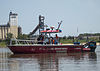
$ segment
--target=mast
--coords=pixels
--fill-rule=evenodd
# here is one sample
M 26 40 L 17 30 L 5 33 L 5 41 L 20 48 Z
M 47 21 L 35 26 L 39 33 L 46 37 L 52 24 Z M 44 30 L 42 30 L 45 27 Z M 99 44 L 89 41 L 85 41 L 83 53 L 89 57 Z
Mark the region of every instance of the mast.
M 40 31 L 43 31 L 44 29 L 44 16 L 39 15 L 39 36 L 41 33 Z

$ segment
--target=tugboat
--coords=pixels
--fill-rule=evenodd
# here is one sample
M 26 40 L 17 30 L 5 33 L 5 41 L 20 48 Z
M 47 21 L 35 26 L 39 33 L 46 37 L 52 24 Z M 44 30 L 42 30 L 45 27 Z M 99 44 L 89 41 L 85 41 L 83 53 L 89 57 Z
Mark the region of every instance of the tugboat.
M 40 15 L 39 18 L 39 24 L 37 26 L 29 35 L 33 35 L 38 29 L 39 31 L 39 35 L 37 39 L 35 40 L 25 40 L 15 39 L 11 39 L 10 44 L 9 46 L 8 44 L 8 48 L 15 54 L 25 54 L 40 53 L 67 53 L 71 52 L 69 53 L 74 52 L 95 52 L 96 46 L 96 42 L 92 41 L 89 42 L 83 45 L 80 45 L 78 42 L 78 44 L 76 43 L 72 45 L 67 45 L 67 44 L 65 45 L 64 43 L 64 45 L 59 42 L 59 36 L 58 38 L 57 33 L 61 33 L 63 31 L 59 29 L 62 22 L 62 21 L 57 24 L 59 24 L 57 29 L 56 30 L 53 26 L 49 28 L 45 27 L 48 25 L 44 25 L 44 17 Z M 50 35 L 55 34 L 57 35 L 55 37 Z

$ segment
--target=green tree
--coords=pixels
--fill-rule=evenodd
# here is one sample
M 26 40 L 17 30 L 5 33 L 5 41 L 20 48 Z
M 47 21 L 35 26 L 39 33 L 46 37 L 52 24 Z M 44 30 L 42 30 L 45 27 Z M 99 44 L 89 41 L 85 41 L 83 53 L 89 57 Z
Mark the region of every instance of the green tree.
M 26 34 L 19 34 L 18 37 L 18 39 L 28 39 L 30 37 Z
M 74 36 L 68 36 L 67 39 L 71 39 L 70 40 L 74 38 Z
M 8 33 L 7 36 L 7 37 L 6 41 L 9 46 L 10 42 L 10 41 L 13 36 L 13 34 L 12 33 Z
M 63 39 L 66 39 L 66 36 L 63 36 Z

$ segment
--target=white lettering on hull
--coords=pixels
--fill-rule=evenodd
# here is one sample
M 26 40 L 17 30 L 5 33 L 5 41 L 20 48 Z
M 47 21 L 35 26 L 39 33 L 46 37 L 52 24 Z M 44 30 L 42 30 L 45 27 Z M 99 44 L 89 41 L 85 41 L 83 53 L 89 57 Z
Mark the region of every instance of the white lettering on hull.
M 62 52 L 66 53 L 68 51 L 66 50 L 56 50 L 57 53 L 62 53 Z
M 77 49 L 82 49 L 80 48 L 74 48 Z

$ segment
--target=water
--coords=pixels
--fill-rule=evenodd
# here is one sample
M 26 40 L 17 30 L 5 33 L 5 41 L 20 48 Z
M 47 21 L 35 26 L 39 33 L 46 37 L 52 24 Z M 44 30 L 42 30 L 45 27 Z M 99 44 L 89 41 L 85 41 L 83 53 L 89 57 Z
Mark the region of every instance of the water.
M 96 50 L 96 52 L 79 53 L 54 53 L 38 54 L 17 54 L 13 55 L 8 48 L 0 48 L 0 71 L 100 71 L 100 46 L 98 46 Z

